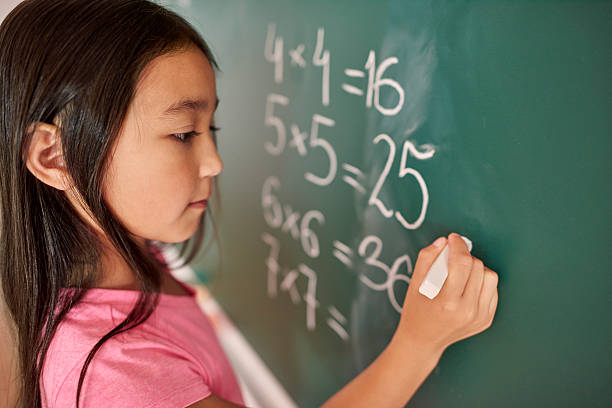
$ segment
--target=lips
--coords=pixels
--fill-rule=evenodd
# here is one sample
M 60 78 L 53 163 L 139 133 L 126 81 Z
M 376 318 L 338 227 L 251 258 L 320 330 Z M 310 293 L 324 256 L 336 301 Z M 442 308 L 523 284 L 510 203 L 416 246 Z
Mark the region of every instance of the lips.
M 189 207 L 192 208 L 205 210 L 207 207 L 207 200 L 203 200 L 195 202 L 189 204 Z
M 201 199 L 190 203 L 191 204 L 199 203 L 203 203 L 207 202 L 208 196 L 205 197 Z

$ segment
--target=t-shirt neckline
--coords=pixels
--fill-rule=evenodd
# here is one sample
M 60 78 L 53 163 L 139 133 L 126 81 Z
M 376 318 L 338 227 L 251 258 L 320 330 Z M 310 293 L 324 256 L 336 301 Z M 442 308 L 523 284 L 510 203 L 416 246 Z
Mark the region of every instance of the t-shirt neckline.
M 101 288 L 89 288 L 81 299 L 82 302 L 93 303 L 134 303 L 140 295 L 140 290 L 117 289 Z M 159 305 L 182 305 L 195 303 L 196 295 L 196 291 L 188 285 L 173 277 L 168 267 L 164 267 L 163 270 L 173 279 L 187 291 L 188 295 L 176 295 L 165 293 L 159 293 Z M 153 246 L 152 252 L 159 260 L 165 263 L 165 259 L 159 247 Z M 62 288 L 63 292 L 67 288 Z

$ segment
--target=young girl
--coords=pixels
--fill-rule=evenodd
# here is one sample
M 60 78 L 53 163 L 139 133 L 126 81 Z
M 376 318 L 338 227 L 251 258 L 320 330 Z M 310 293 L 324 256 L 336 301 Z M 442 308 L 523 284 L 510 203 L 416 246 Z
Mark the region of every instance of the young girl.
M 215 144 L 214 113 L 218 103 L 215 85 L 215 61 L 202 37 L 179 16 L 147 0 L 24 0 L 0 25 L 0 133 L 2 149 L 0 155 L 0 266 L 2 291 L 18 361 L 15 407 L 229 407 L 243 404 L 241 393 L 231 368 L 207 320 L 195 303 L 193 289 L 173 279 L 160 253 L 161 244 L 182 242 L 193 244 L 186 261 L 192 261 L 202 242 L 205 212 L 215 177 L 223 169 Z M 497 306 L 497 275 L 470 254 L 458 234 L 440 238 L 419 253 L 398 327 L 388 346 L 370 366 L 326 402 L 327 407 L 392 407 L 404 405 L 431 371 L 448 345 L 489 328 Z M 431 301 L 417 290 L 431 264 L 447 243 L 450 247 L 449 276 L 439 295 Z

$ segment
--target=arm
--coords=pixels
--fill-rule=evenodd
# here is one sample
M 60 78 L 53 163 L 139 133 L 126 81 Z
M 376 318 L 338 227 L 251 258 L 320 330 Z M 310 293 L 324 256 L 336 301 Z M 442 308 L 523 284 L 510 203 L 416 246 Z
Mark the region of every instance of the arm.
M 446 240 L 442 239 L 440 247 L 433 244 L 420 251 L 406 296 L 399 324 L 390 343 L 374 362 L 324 404 L 323 408 L 346 407 L 389 407 L 404 406 L 436 365 L 444 351 L 450 344 L 483 331 L 490 326 L 497 306 L 497 275 L 469 253 L 465 244 L 457 234 L 450 234 L 448 242 L 450 252 L 448 278 L 438 296 L 431 300 L 417 291 L 432 264 L 444 247 Z
M 403 406 L 416 390 L 436 365 L 438 358 L 423 358 L 427 353 L 422 354 L 415 349 L 402 350 L 398 347 L 389 345 L 369 367 L 336 394 L 323 407 L 356 407 Z M 214 395 L 208 397 L 188 406 L 187 408 L 236 408 L 242 406 L 234 404 Z M 404 373 L 401 379 L 397 374 Z
M 393 340 L 375 361 L 323 405 L 324 408 L 343 407 L 397 407 L 404 406 L 428 375 L 435 367 L 442 353 L 424 352 L 415 347 L 408 345 L 404 348 Z
M 405 299 L 399 324 L 390 343 L 374 362 L 326 402 L 322 408 L 349 407 L 393 407 L 404 406 L 435 367 L 443 352 L 450 344 L 483 331 L 491 325 L 497 305 L 497 275 L 476 258 L 472 257 L 462 239 L 457 234 L 450 234 L 448 242 L 450 252 L 448 278 L 439 294 L 432 301 L 419 293 L 418 289 L 429 269 L 446 244 L 447 239 L 443 239 L 440 246 L 430 245 L 420 252 Z M 189 406 L 189 408 L 229 408 L 238 406 L 213 395 Z

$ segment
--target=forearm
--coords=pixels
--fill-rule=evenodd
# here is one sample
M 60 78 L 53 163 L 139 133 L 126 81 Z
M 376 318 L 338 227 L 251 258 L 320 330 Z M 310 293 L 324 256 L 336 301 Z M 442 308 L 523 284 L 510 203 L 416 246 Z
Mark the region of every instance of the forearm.
M 441 356 L 441 352 L 427 352 L 420 350 L 408 343 L 404 345 L 393 340 L 375 361 L 349 383 L 324 403 L 323 408 L 346 407 L 403 407 L 409 400 L 418 388 L 435 367 Z

